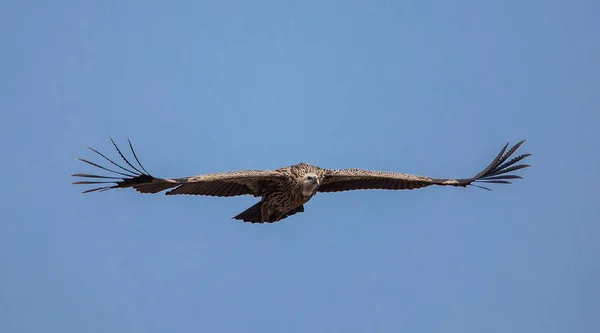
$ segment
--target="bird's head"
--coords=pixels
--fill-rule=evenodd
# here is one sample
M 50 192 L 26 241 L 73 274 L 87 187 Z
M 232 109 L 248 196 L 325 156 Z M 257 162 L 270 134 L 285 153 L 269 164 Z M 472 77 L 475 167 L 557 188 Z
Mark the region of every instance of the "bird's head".
M 302 185 L 302 195 L 306 197 L 313 195 L 319 185 L 319 178 L 317 174 L 313 173 L 307 173 L 303 176 Z

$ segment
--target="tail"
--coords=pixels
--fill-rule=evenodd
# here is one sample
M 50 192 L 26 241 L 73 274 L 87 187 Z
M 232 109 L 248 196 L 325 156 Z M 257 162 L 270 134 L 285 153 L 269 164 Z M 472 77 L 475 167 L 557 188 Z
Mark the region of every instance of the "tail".
M 116 163 L 95 149 L 86 147 L 99 155 L 115 166 L 124 171 L 124 172 L 112 170 L 97 164 L 81 158 L 76 158 L 83 162 L 112 173 L 114 176 L 107 176 L 83 173 L 74 174 L 71 176 L 97 180 L 93 180 L 77 181 L 72 184 L 85 185 L 95 185 L 100 187 L 98 187 L 83 191 L 82 193 L 86 193 L 98 191 L 104 191 L 117 188 L 127 188 L 132 187 L 137 191 L 143 193 L 157 193 L 164 190 L 178 186 L 179 183 L 169 179 L 156 178 L 150 175 L 140 162 L 133 148 L 130 140 L 128 139 L 129 146 L 134 157 L 140 169 L 137 168 L 128 161 L 117 146 L 112 138 L 109 138 L 120 156 L 131 169 L 126 168 Z
M 234 217 L 233 219 L 240 220 L 245 222 L 258 223 L 263 223 L 262 218 L 262 208 L 263 200 L 260 201 L 243 212 Z M 304 206 L 300 205 L 286 213 L 279 219 L 274 215 L 269 216 L 269 218 L 263 222 L 271 223 L 280 221 L 290 216 L 300 212 L 304 212 Z
M 472 186 L 478 187 L 487 190 L 492 191 L 488 188 L 473 183 L 486 183 L 507 184 L 511 184 L 510 179 L 522 179 L 523 177 L 508 173 L 525 168 L 530 167 L 528 164 L 513 165 L 531 155 L 528 153 L 520 155 L 508 161 L 505 161 L 513 155 L 516 151 L 525 141 L 524 139 L 516 144 L 506 152 L 509 145 L 508 142 L 493 161 L 482 171 L 474 177 L 466 179 L 456 179 L 452 180 L 444 179 L 438 179 L 437 185 L 444 185 L 459 186 L 463 187 Z

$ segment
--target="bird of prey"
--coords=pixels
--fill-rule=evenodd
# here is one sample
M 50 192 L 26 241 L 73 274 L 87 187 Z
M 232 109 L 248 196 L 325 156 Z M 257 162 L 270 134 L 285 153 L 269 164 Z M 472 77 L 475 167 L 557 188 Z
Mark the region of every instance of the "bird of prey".
M 81 173 L 71 175 L 89 179 L 72 183 L 101 186 L 82 192 L 104 191 L 117 188 L 132 188 L 139 192 L 152 194 L 167 190 L 166 195 L 196 195 L 226 197 L 248 195 L 262 198 L 259 202 L 233 218 L 244 222 L 261 223 L 271 223 L 280 221 L 290 216 L 304 211 L 304 205 L 315 196 L 317 192 L 334 192 L 370 189 L 397 190 L 410 190 L 435 185 L 461 187 L 474 186 L 488 190 L 488 188 L 474 183 L 484 183 L 511 184 L 509 180 L 523 178 L 511 172 L 531 166 L 526 164 L 516 164 L 532 154 L 523 154 L 508 160 L 525 141 L 521 141 L 508 150 L 508 143 L 485 169 L 471 178 L 457 179 L 445 179 L 392 172 L 351 169 L 328 169 L 304 163 L 272 170 L 246 170 L 208 174 L 178 178 L 155 178 L 141 164 L 129 140 L 129 146 L 138 167 L 134 166 L 125 156 L 111 138 L 112 143 L 120 156 L 129 168 L 118 164 L 93 148 L 87 147 L 119 169 L 114 170 L 81 158 L 77 159 L 113 174 L 109 176 Z

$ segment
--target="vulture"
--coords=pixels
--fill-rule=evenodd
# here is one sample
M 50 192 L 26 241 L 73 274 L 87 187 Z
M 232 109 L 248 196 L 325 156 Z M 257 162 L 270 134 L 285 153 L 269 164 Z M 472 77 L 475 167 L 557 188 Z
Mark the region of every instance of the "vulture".
M 319 192 L 335 192 L 372 189 L 391 190 L 410 190 L 434 185 L 460 187 L 474 186 L 487 190 L 491 189 L 478 184 L 492 183 L 501 184 L 511 184 L 510 180 L 523 178 L 512 172 L 531 166 L 527 164 L 516 164 L 532 154 L 523 154 L 508 160 L 526 140 L 521 141 L 508 150 L 509 142 L 487 167 L 471 178 L 455 179 L 434 178 L 403 173 L 357 169 L 329 169 L 303 163 L 272 170 L 245 170 L 207 174 L 178 178 L 158 178 L 153 176 L 143 167 L 138 158 L 130 140 L 128 140 L 130 150 L 137 163 L 137 167 L 128 160 L 116 144 L 114 140 L 110 138 L 114 147 L 127 166 L 120 165 L 93 148 L 87 147 L 118 169 L 112 169 L 78 157 L 78 160 L 111 173 L 111 175 L 100 175 L 84 173 L 73 174 L 72 176 L 86 178 L 72 183 L 98 186 L 87 190 L 82 193 L 101 191 L 119 188 L 132 188 L 141 193 L 152 194 L 167 190 L 166 195 L 195 195 L 225 197 L 248 195 L 262 198 L 259 202 L 232 218 L 253 223 L 271 223 L 280 221 L 295 214 L 304 212 L 304 205 Z

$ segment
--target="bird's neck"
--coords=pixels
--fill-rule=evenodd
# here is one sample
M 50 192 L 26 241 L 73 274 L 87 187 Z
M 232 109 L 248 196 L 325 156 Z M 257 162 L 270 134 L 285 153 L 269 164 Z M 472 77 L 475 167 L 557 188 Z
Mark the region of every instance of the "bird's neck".
M 302 189 L 302 196 L 308 198 L 312 197 L 315 193 L 317 188 L 317 184 L 303 184 Z

